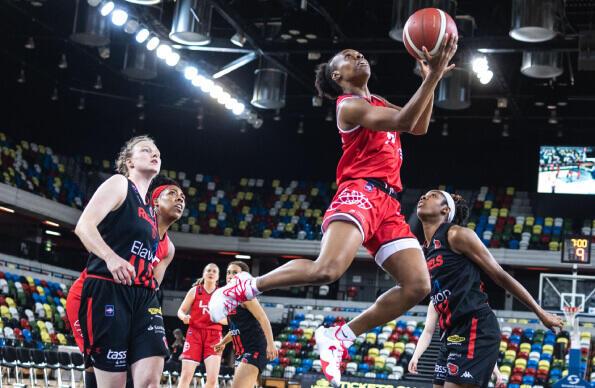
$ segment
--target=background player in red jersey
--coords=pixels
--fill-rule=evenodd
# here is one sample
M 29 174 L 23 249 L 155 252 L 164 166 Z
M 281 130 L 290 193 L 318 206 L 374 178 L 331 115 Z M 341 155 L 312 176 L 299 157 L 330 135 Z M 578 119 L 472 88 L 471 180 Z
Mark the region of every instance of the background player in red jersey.
M 500 266 L 472 229 L 461 226 L 468 214 L 468 209 L 462 196 L 451 196 L 447 191 L 431 190 L 422 196 L 418 202 L 417 213 L 424 229 L 426 262 L 431 278 L 432 287 L 430 296 L 433 307 L 438 313 L 438 322 L 442 332 L 442 347 L 436 363 L 434 385 L 448 388 L 480 386 L 487 387 L 493 369 L 498 358 L 501 333 L 497 319 L 490 307 L 480 275 L 482 271 L 498 285 L 516 297 L 535 313 L 545 326 L 551 329 L 561 329 L 562 319 L 543 310 L 524 287 Z
M 159 240 L 159 234 L 153 206 L 146 198 L 151 181 L 160 172 L 161 162 L 159 150 L 150 137 L 140 136 L 131 139 L 123 146 L 116 162 L 118 173 L 105 181 L 96 191 L 85 208 L 75 228 L 75 233 L 90 253 L 86 268 L 87 274 L 83 284 L 79 314 L 87 363 L 94 368 L 98 386 L 107 387 L 125 387 L 128 367 L 130 368 L 135 386 L 158 388 L 165 358 L 168 352 L 162 315 L 156 293 L 157 282 L 153 275 L 152 264 Z M 162 330 L 148 330 L 152 326 Z
M 235 310 L 230 313 L 227 319 L 229 326 L 229 333 L 213 348 L 217 351 L 222 352 L 226 344 L 233 341 L 234 350 L 236 355 L 236 367 L 231 388 L 252 388 L 257 384 L 258 376 L 266 366 L 267 360 L 272 362 L 278 355 L 278 351 L 275 346 L 271 324 L 264 310 L 257 299 L 253 299 L 237 306 Z M 233 261 L 227 266 L 226 279 L 228 284 L 237 274 L 250 271 L 248 265 L 241 261 Z
M 204 362 L 207 376 L 205 386 L 207 388 L 216 388 L 221 361 L 221 352 L 215 350 L 214 346 L 222 340 L 222 328 L 220 324 L 211 322 L 208 307 L 211 296 L 217 287 L 217 282 L 219 278 L 219 269 L 216 264 L 211 263 L 204 267 L 202 275 L 188 292 L 179 308 L 177 315 L 185 324 L 189 325 L 181 357 L 182 361 L 182 369 L 177 388 L 188 388 L 191 381 L 196 367 L 199 363 Z
M 326 213 L 322 225 L 324 233 L 320 254 L 315 261 L 303 259 L 293 260 L 281 267 L 255 279 L 245 272 L 214 294 L 211 303 L 211 317 L 218 322 L 243 301 L 248 300 L 262 292 L 275 288 L 311 284 L 324 284 L 338 280 L 351 264 L 360 245 L 364 245 L 374 257 L 377 264 L 394 277 L 399 285 L 391 289 L 378 298 L 374 305 L 343 327 L 316 330 L 316 339 L 325 375 L 334 384 L 340 384 L 340 363 L 343 349 L 351 345 L 356 336 L 398 317 L 426 296 L 430 290 L 429 276 L 420 246 L 401 213 L 396 194 L 402 190 L 400 171 L 403 155 L 400 140 L 400 132 L 417 135 L 426 134 L 431 115 L 434 91 L 439 81 L 454 65 L 448 65 L 457 48 L 457 37 L 445 37 L 438 53 L 432 58 L 424 47 L 427 64 L 420 61 L 423 79 L 421 86 L 404 107 L 398 107 L 370 93 L 367 84 L 371 74 L 369 65 L 361 53 L 351 49 L 344 50 L 334 56 L 330 61 L 319 66 L 316 75 L 316 86 L 320 94 L 337 101 L 337 123 L 343 146 L 343 153 L 337 168 L 338 191 Z

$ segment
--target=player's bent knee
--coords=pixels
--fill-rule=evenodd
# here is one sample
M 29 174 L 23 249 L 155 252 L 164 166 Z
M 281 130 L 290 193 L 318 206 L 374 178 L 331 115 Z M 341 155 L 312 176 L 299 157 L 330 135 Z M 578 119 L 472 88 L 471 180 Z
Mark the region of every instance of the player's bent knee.
M 321 284 L 319 285 L 331 283 L 339 279 L 342 274 L 336 269 L 325 266 L 326 267 L 315 269 L 317 270 L 312 271 L 310 278 L 312 279 L 310 283 L 317 285 Z
M 419 280 L 403 286 L 403 290 L 413 299 L 417 302 L 421 300 L 431 293 L 431 285 L 429 279 L 421 279 Z

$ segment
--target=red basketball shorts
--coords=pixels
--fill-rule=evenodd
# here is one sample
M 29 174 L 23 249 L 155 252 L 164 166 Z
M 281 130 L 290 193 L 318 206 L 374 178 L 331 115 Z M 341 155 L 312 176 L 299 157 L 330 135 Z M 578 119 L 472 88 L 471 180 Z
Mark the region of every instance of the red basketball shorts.
M 181 359 L 186 360 L 193 361 L 197 363 L 201 362 L 210 356 L 215 355 L 219 355 L 213 348 L 213 346 L 220 342 L 222 338 L 222 334 L 220 330 L 200 329 L 188 329 Z
M 421 249 L 420 245 L 400 211 L 400 204 L 397 200 L 364 179 L 345 181 L 340 185 L 334 198 L 324 216 L 322 226 L 323 234 L 332 221 L 345 221 L 354 223 L 360 231 L 363 237 L 362 244 L 374 257 L 377 264 L 382 266 L 385 260 L 398 251 L 411 248 Z

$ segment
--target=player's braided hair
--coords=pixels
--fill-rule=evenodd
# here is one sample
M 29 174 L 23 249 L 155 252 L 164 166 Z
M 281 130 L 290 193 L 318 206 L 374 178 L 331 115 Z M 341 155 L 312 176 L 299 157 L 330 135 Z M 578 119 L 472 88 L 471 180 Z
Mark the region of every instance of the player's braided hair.
M 342 89 L 336 81 L 332 79 L 332 71 L 334 70 L 331 65 L 332 57 L 328 62 L 322 63 L 318 65 L 315 71 L 316 76 L 315 79 L 315 86 L 317 90 L 320 97 L 325 97 L 329 99 L 333 100 L 343 93 Z
M 453 221 L 454 224 L 461 225 L 465 222 L 469 214 L 469 208 L 467 203 L 465 199 L 461 195 L 457 194 L 451 194 L 452 197 L 455 203 L 456 212 Z M 444 202 L 446 205 L 446 200 Z
M 195 281 L 192 286 L 193 287 L 200 285 L 202 286 L 204 283 L 205 282 L 204 275 L 208 267 L 212 265 L 215 266 L 218 270 L 218 266 L 214 263 L 208 263 L 203 269 L 203 276 L 202 276 Z

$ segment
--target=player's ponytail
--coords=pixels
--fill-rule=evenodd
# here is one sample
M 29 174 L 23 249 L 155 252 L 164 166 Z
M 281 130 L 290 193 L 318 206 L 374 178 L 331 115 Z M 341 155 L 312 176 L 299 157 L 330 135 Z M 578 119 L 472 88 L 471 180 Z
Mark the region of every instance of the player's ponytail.
M 333 69 L 329 62 L 327 62 L 318 65 L 315 71 L 315 86 L 317 90 L 320 97 L 325 97 L 329 99 L 333 100 L 343 93 L 342 88 L 338 85 L 336 81 L 332 79 L 332 73 Z
M 467 203 L 461 195 L 457 194 L 451 194 L 452 197 L 455 203 L 455 210 L 456 208 L 455 216 L 452 222 L 458 225 L 463 225 L 467 218 L 469 214 L 469 208 Z
M 218 268 L 218 266 L 214 263 L 208 263 L 203 269 L 202 276 L 195 281 L 192 286 L 193 287 L 200 286 L 204 285 L 205 281 L 205 273 L 209 266 L 213 265 L 214 266 Z

